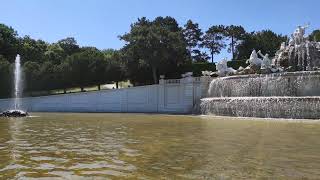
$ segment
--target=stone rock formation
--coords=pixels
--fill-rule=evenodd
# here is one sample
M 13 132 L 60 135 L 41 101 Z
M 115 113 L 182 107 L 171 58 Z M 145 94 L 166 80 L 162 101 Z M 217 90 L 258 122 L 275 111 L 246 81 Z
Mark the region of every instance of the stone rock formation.
M 0 117 L 24 117 L 28 116 L 28 113 L 20 110 L 10 110 L 0 113 Z
M 282 42 L 280 49 L 276 53 L 273 59 L 270 59 L 268 54 L 263 55 L 260 51 L 253 50 L 247 62 L 250 65 L 245 68 L 241 67 L 237 70 L 227 67 L 227 60 L 225 59 L 217 64 L 217 70 L 216 74 L 221 77 L 229 75 L 259 74 L 267 74 L 281 72 L 307 71 L 313 71 L 320 70 L 320 42 L 309 41 L 307 37 L 305 37 L 305 29 L 308 28 L 308 25 L 304 26 L 298 26 L 297 28 L 291 36 L 290 40 L 287 45 L 286 42 Z M 258 57 L 261 56 L 261 58 Z
M 298 26 L 292 35 L 287 46 L 286 43 L 282 43 L 280 49 L 277 51 L 273 60 L 274 65 L 278 67 L 282 67 L 286 71 L 306 71 L 319 70 L 320 66 L 320 42 L 313 42 L 309 41 L 307 37 L 305 37 L 305 30 L 309 26 Z
M 216 74 L 221 77 L 234 74 L 237 72 L 236 70 L 227 66 L 227 60 L 226 58 L 222 60 L 218 63 L 217 64 L 216 69 L 217 67 L 217 71 Z

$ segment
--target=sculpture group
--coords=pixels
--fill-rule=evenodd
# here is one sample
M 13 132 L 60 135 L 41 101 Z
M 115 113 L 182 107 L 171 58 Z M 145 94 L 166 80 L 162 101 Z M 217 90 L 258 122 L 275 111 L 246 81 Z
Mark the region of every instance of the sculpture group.
M 227 66 L 227 61 L 228 60 L 224 59 L 217 64 L 217 72 L 215 73 L 219 76 L 235 75 L 250 74 L 265 74 L 281 72 L 288 71 L 286 72 L 295 71 L 307 71 L 320 70 L 320 42 L 309 41 L 307 37 L 305 37 L 305 30 L 310 26 L 308 25 L 305 26 L 298 26 L 292 35 L 288 43 L 284 42 L 281 45 L 280 49 L 276 53 L 272 59 L 270 59 L 269 54 L 264 54 L 260 51 L 253 50 L 250 57 L 247 61 L 248 66 L 246 68 L 242 67 L 236 70 Z

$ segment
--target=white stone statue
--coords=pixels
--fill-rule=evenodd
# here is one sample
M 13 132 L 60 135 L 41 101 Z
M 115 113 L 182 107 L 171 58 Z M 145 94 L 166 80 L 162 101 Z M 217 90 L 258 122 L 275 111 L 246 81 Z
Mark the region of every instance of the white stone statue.
M 267 54 L 263 55 L 259 49 L 258 54 L 263 58 L 262 62 L 261 67 L 262 68 L 266 69 L 271 68 L 272 61 L 271 60 L 269 57 L 269 54 Z
M 193 76 L 193 72 L 187 72 L 185 73 L 186 77 L 192 77 Z
M 289 41 L 289 46 L 294 46 L 295 44 L 294 37 L 292 35 Z
M 258 59 L 258 55 L 256 51 L 254 50 L 253 50 L 250 56 L 250 59 L 247 60 L 247 64 L 248 62 L 251 66 L 252 65 L 256 66 L 261 67 L 262 63 L 262 61 L 259 57 Z
M 291 36 L 291 38 L 289 42 L 290 46 L 291 45 L 294 43 L 295 45 L 299 45 L 307 40 L 304 36 L 305 35 L 305 31 L 309 26 L 309 24 L 308 24 L 304 26 L 298 26 L 294 32 Z
M 241 66 L 240 66 L 237 71 L 239 72 L 244 70 L 245 68 Z
M 229 68 L 227 65 L 227 58 L 224 58 L 224 59 L 219 62 L 218 62 L 216 67 L 218 72 L 216 73 L 220 76 L 224 76 L 236 73 L 236 70 L 232 69 L 234 68 Z
M 184 78 L 191 77 L 193 76 L 193 72 L 187 72 L 181 75 L 183 79 Z
M 286 48 L 286 43 L 284 42 L 282 42 L 280 48 L 280 50 L 285 50 Z
M 202 71 L 202 75 L 205 76 L 210 76 L 214 74 L 212 71 Z

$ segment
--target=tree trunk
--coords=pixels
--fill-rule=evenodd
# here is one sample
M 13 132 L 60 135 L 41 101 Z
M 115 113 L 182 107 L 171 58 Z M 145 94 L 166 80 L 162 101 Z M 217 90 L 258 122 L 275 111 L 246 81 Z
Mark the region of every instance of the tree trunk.
M 211 61 L 213 65 L 214 63 L 214 59 L 213 61 L 214 54 L 215 53 L 211 52 Z
M 81 88 L 81 92 L 84 92 L 84 87 L 79 87 Z
M 101 85 L 99 83 L 98 85 L 98 89 L 100 92 L 101 88 Z
M 234 38 L 232 35 L 231 40 L 231 49 L 232 55 L 232 59 L 233 61 L 235 57 L 234 50 Z
M 120 88 L 119 87 L 119 83 L 120 82 L 116 81 L 116 89 Z
M 152 68 L 152 72 L 153 76 L 154 84 L 158 84 L 158 80 L 157 76 L 156 67 L 153 66 Z
M 66 88 L 62 89 L 64 90 L 64 94 L 66 94 Z

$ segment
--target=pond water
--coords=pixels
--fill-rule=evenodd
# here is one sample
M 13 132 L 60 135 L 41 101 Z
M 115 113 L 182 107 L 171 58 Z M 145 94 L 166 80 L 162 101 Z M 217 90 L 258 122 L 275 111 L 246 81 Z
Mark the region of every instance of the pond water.
M 45 113 L 41 114 L 32 114 L 33 117 L 18 119 L 0 119 L 0 179 L 162 179 L 255 179 L 259 178 L 286 179 L 315 179 L 320 178 L 320 121 L 299 121 L 271 120 L 200 116 L 184 116 L 141 114 L 66 114 Z

